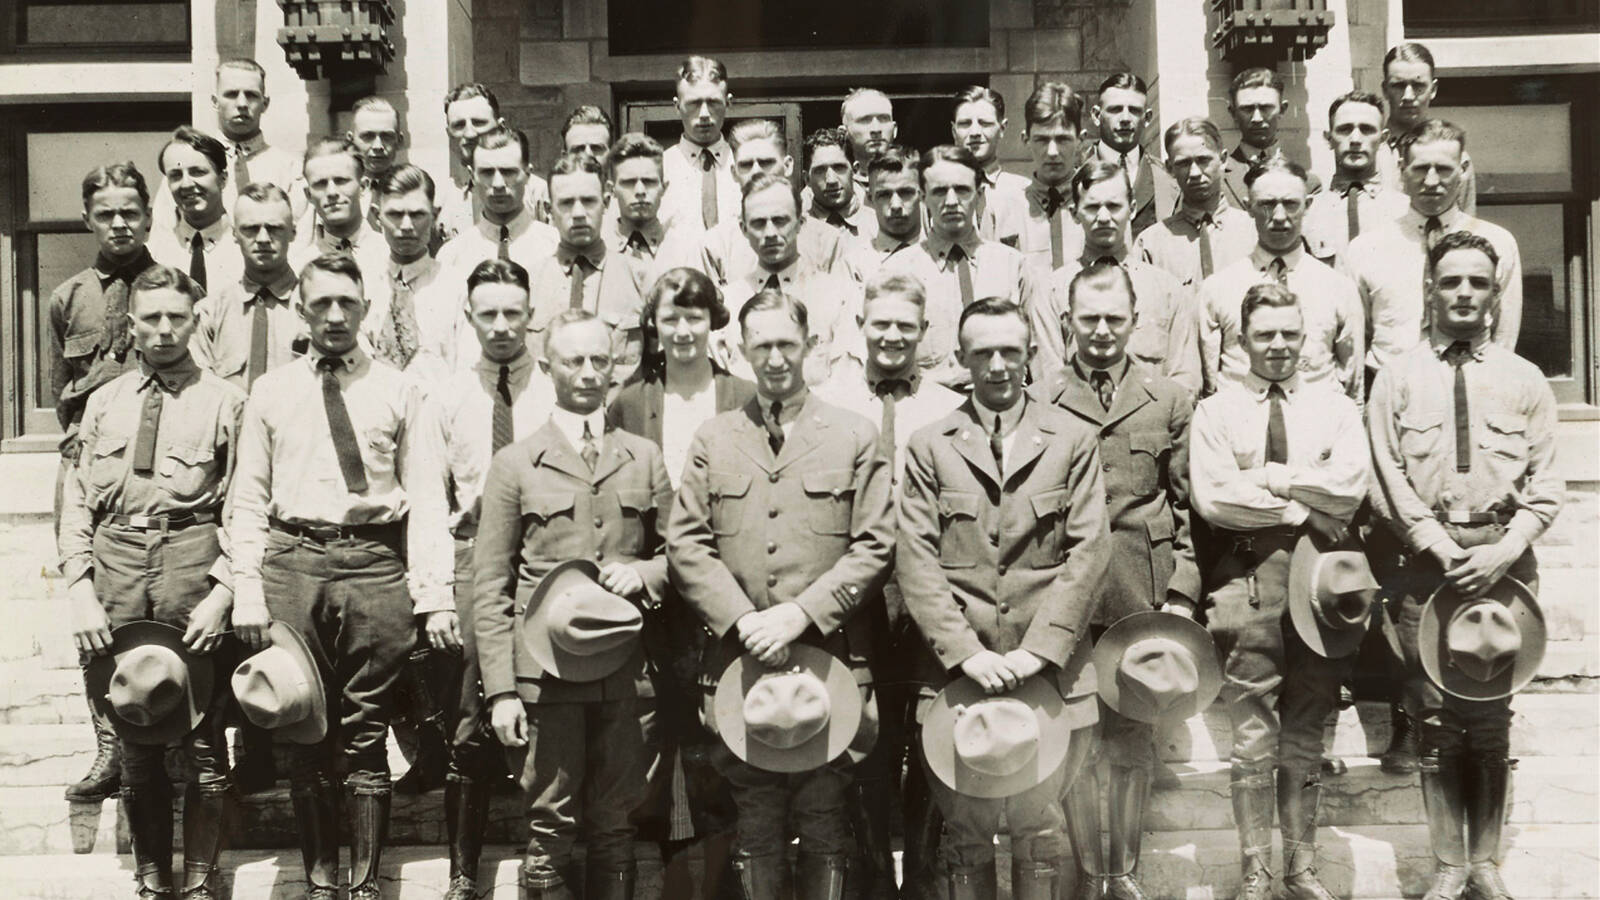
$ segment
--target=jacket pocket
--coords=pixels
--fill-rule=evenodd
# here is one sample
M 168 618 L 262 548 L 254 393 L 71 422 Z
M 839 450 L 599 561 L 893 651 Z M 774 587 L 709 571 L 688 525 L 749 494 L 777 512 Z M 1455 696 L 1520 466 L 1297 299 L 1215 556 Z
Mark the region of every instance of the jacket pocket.
M 802 483 L 808 502 L 808 516 L 811 529 L 818 534 L 835 535 L 847 535 L 849 531 L 855 490 L 852 471 L 847 469 L 808 472 L 803 474 Z
M 938 500 L 940 561 L 943 566 L 950 568 L 963 568 L 975 566 L 979 556 L 978 549 L 983 538 L 979 521 L 980 497 L 975 493 L 944 491 L 939 494 Z
M 1064 487 L 1032 494 L 1029 499 L 1034 513 L 1035 525 L 1028 537 L 1028 549 L 1023 563 L 1036 568 L 1054 567 L 1064 560 L 1065 524 L 1070 508 L 1070 492 Z
M 161 461 L 159 470 L 164 480 L 166 490 L 175 500 L 192 500 L 198 497 L 210 482 L 215 454 L 212 447 L 171 447 Z
M 100 329 L 92 329 L 73 333 L 68 335 L 63 342 L 63 349 L 62 354 L 65 359 L 72 359 L 86 357 L 92 355 L 96 350 L 101 341 L 104 332 Z
M 652 502 L 651 492 L 643 489 L 622 489 L 615 492 L 621 513 L 620 532 L 616 537 L 619 548 L 637 558 L 643 558 L 648 555 L 647 536 L 654 531 L 656 509 Z
M 1129 489 L 1135 496 L 1150 496 L 1156 493 L 1160 486 L 1160 473 L 1164 455 L 1171 449 L 1170 435 L 1165 432 L 1140 432 L 1129 435 Z
M 708 476 L 710 516 L 713 533 L 720 535 L 738 534 L 742 526 L 747 495 L 751 484 L 750 476 L 738 473 L 713 471 Z
M 537 545 L 540 555 L 545 558 L 566 559 L 593 554 L 591 543 L 578 529 L 575 514 L 575 496 L 572 492 L 525 493 L 521 499 L 521 511 L 525 521 L 532 528 L 524 527 L 523 546 Z

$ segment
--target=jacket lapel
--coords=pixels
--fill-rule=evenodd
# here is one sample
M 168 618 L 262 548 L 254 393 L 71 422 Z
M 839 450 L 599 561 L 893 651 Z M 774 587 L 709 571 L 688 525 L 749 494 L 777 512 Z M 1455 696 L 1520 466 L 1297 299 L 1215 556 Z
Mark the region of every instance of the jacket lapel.
M 740 417 L 733 439 L 737 448 L 764 471 L 770 473 L 776 470 L 776 462 L 768 444 L 768 437 L 761 416 L 758 399 L 753 397 L 742 409 L 744 415 Z
M 1056 432 L 1041 414 L 1042 405 L 1027 401 L 1016 431 L 1010 456 L 1007 461 L 1007 482 L 1016 478 L 1041 455 Z
M 987 433 L 978 419 L 976 409 L 969 397 L 951 417 L 943 432 L 951 437 L 953 445 L 975 471 L 984 476 L 998 489 L 1002 485 L 1001 477 L 988 444 Z
M 1153 400 L 1144 383 L 1143 373 L 1137 365 L 1130 365 L 1116 391 L 1111 408 L 1106 415 L 1104 422 L 1104 428 L 1111 428 Z
M 1101 427 L 1106 413 L 1100 403 L 1097 395 L 1090 390 L 1088 385 L 1071 373 L 1071 363 L 1069 362 L 1066 373 L 1059 376 L 1058 388 L 1053 397 L 1054 402 L 1093 424 L 1097 429 Z
M 616 439 L 616 429 L 607 429 L 607 438 L 602 441 L 602 451 L 595 467 L 592 483 L 599 484 L 634 458 L 631 450 L 622 446 L 622 441 Z
M 559 470 L 584 483 L 589 483 L 591 474 L 588 467 L 553 422 L 548 422 L 535 433 L 531 441 L 535 463 Z
M 818 402 L 814 393 L 809 393 L 799 415 L 792 424 L 776 461 L 776 469 L 780 470 L 796 462 L 820 446 L 828 423 L 819 415 Z

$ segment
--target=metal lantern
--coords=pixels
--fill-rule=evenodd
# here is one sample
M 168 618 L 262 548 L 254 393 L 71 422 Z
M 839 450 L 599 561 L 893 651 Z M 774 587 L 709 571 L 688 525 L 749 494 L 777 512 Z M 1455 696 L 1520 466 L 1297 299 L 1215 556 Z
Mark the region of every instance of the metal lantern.
M 304 80 L 313 80 L 331 75 L 382 74 L 396 52 L 388 32 L 396 20 L 389 0 L 277 0 L 284 13 L 285 26 L 278 30 L 277 41 L 284 50 L 288 62 Z
M 1327 8 L 1327 0 L 1210 0 L 1219 24 L 1212 34 L 1212 43 L 1220 49 L 1224 59 L 1237 66 L 1272 65 L 1281 61 L 1301 61 L 1310 58 L 1327 43 L 1328 33 L 1335 21 L 1335 14 Z

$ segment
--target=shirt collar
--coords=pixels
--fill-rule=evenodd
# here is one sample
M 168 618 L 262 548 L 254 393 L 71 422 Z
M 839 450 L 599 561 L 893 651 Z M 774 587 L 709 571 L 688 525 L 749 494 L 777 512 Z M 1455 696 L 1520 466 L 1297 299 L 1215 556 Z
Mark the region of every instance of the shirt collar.
M 597 442 L 603 437 L 605 430 L 605 415 L 604 406 L 599 407 L 585 416 L 553 405 L 550 415 L 550 420 L 564 435 L 575 450 L 581 450 L 584 425 L 588 425 L 591 437 Z
M 994 418 L 999 415 L 1003 430 L 1008 434 L 1014 431 L 1024 412 L 1028 399 L 1025 392 L 1021 395 L 1016 403 L 1009 409 L 1003 412 L 990 409 L 981 402 L 974 391 L 969 394 L 975 410 L 978 414 L 982 428 L 988 434 L 993 426 Z
M 249 306 L 254 300 L 257 294 L 265 287 L 272 295 L 280 300 L 287 302 L 295 290 L 298 280 L 296 275 L 291 267 L 286 269 L 283 275 L 273 282 L 268 284 L 261 284 L 254 281 L 247 276 L 242 277 L 241 284 L 245 297 L 245 305 Z
M 348 242 L 349 246 L 352 251 L 361 245 L 369 227 L 363 222 L 358 222 L 357 228 L 347 237 L 341 238 L 328 231 L 321 220 L 317 218 L 314 223 L 313 230 L 313 244 L 320 248 L 337 247 L 340 241 Z
M 1026 187 L 1025 192 L 1037 205 L 1043 208 L 1046 204 L 1052 186 L 1044 183 L 1036 175 Z M 1061 198 L 1062 204 L 1061 209 L 1065 209 L 1070 206 L 1071 198 L 1071 189 L 1069 184 L 1064 183 L 1053 187 Z
M 1336 171 L 1330 179 L 1329 188 L 1330 192 L 1342 196 L 1346 195 L 1350 187 L 1357 184 L 1361 185 L 1361 192 L 1370 196 L 1376 196 L 1379 192 L 1381 184 L 1379 174 L 1374 170 L 1365 177 L 1357 179 L 1353 174 Z
M 1302 239 L 1288 252 L 1281 254 L 1275 254 L 1265 249 L 1258 243 L 1252 250 L 1250 256 L 1253 265 L 1260 271 L 1266 271 L 1274 259 L 1283 258 L 1287 270 L 1291 272 L 1295 271 L 1305 256 L 1304 248 L 1305 244 Z
M 1185 206 L 1180 202 L 1176 211 L 1177 216 L 1183 221 L 1198 230 L 1202 225 L 1203 220 L 1209 217 L 1213 227 L 1217 226 L 1225 209 L 1228 205 L 1226 199 L 1219 193 L 1215 208 L 1211 210 L 1195 210 Z
M 790 263 L 775 272 L 766 268 L 764 264 L 758 262 L 757 266 L 752 270 L 751 278 L 757 291 L 761 290 L 769 278 L 774 274 L 778 276 L 780 283 L 789 284 L 798 280 L 801 270 L 802 258 L 797 255 Z
M 231 232 L 231 217 L 225 210 L 222 215 L 208 227 L 199 230 L 205 244 L 208 249 Z M 194 228 L 180 215 L 176 224 L 176 231 L 180 244 L 185 245 L 190 244 L 197 229 Z
M 798 391 L 782 401 L 779 418 L 780 425 L 795 421 L 801 413 L 809 398 L 809 388 L 803 385 Z M 758 388 L 756 395 L 764 421 L 770 413 L 773 399 L 761 393 Z
M 633 233 L 637 231 L 641 234 L 653 253 L 659 248 L 666 235 L 666 227 L 658 217 L 640 226 L 633 226 L 619 214 L 611 218 L 611 224 L 615 234 L 620 235 L 619 247 L 625 246 Z
M 908 374 L 895 380 L 904 381 L 908 386 L 907 397 L 913 395 L 918 391 L 921 381 L 920 368 L 913 364 Z M 883 379 L 874 378 L 870 367 L 863 362 L 867 387 L 870 393 L 877 397 L 879 384 Z
M 1142 157 L 1142 147 L 1136 146 L 1125 153 L 1117 150 L 1104 141 L 1098 141 L 1095 145 L 1097 155 L 1103 161 L 1122 166 L 1122 161 L 1125 156 L 1129 170 L 1136 170 L 1140 164 Z
M 484 356 L 480 355 L 474 367 L 479 373 L 486 374 L 492 379 L 497 379 L 500 367 L 504 365 L 508 367 L 511 380 L 515 382 L 531 373 L 535 363 L 534 354 L 525 351 L 513 360 L 503 363 L 492 360 Z
M 1445 231 L 1459 230 L 1462 220 L 1467 216 L 1458 206 L 1453 205 L 1437 217 Z M 1404 225 L 1415 230 L 1419 234 L 1423 233 L 1428 219 L 1409 204 L 1401 219 Z
M 1126 267 L 1128 250 L 1125 244 L 1119 254 L 1099 252 L 1085 246 L 1078 258 L 1079 266 L 1085 268 L 1102 258 L 1112 258 L 1120 265 Z
M 596 238 L 589 247 L 581 251 L 563 242 L 558 243 L 556 250 L 556 258 L 564 268 L 570 269 L 577 257 L 581 256 L 588 261 L 592 269 L 598 270 L 603 266 L 606 256 L 606 246 L 603 240 Z
M 508 227 L 510 238 L 515 241 L 527 230 L 532 220 L 531 212 L 525 203 L 516 216 L 511 220 L 503 224 Z M 486 216 L 480 216 L 476 224 L 481 234 L 492 242 L 498 242 L 502 225 L 491 221 Z
M 1282 153 L 1277 141 L 1265 148 L 1254 148 L 1242 142 L 1235 146 L 1230 156 L 1237 161 L 1254 165 L 1257 161 Z
M 717 142 L 707 147 L 703 147 L 685 137 L 679 141 L 679 146 L 686 160 L 695 165 L 700 165 L 701 153 L 705 150 L 710 150 L 719 165 L 727 162 L 731 156 L 731 146 L 724 137 L 719 137 Z
M 1280 382 L 1271 382 L 1258 376 L 1252 371 L 1247 371 L 1237 380 L 1240 385 L 1259 401 L 1265 399 L 1270 386 L 1275 383 L 1281 385 L 1287 397 L 1294 397 L 1302 385 L 1298 371 Z
M 844 211 L 836 211 L 823 207 L 814 195 L 807 211 L 810 217 L 827 222 L 831 216 L 838 215 L 849 228 L 856 228 L 855 224 L 852 220 L 858 214 L 862 207 L 860 192 L 852 191 L 850 199 Z
M 266 149 L 267 145 L 263 133 L 258 131 L 255 135 L 242 141 L 235 141 L 228 138 L 226 142 L 229 150 L 235 153 L 242 153 L 248 158 Z
M 904 239 L 892 235 L 880 229 L 871 239 L 871 246 L 880 253 L 887 255 L 915 245 L 920 241 L 922 234 L 919 226 L 919 232 L 908 239 Z
M 1090 384 L 1093 371 L 1106 371 L 1110 377 L 1113 386 L 1119 386 L 1130 366 L 1129 359 L 1126 354 L 1116 363 L 1105 369 L 1099 369 L 1081 361 L 1075 351 L 1071 358 L 1071 368 L 1079 379 L 1086 384 Z
M 339 357 L 341 365 L 337 371 L 343 371 L 352 374 L 359 374 L 364 371 L 369 362 L 367 355 L 362 350 L 359 345 Z M 314 373 L 320 375 L 318 364 L 325 356 L 313 346 L 304 358 Z
M 1428 342 L 1436 358 L 1442 358 L 1444 353 L 1454 344 L 1464 339 L 1444 334 L 1435 327 L 1429 327 Z M 1490 333 L 1488 328 L 1483 328 L 1472 339 L 1467 339 L 1472 355 L 1475 360 L 1481 361 L 1490 343 Z
M 943 266 L 946 262 L 951 249 L 956 243 L 930 229 L 925 229 L 926 235 L 924 239 L 928 252 Z M 964 240 L 959 242 L 969 259 L 974 259 L 982 242 L 977 230 L 973 229 Z
M 391 280 L 399 280 L 409 286 L 415 285 L 431 271 L 437 268 L 438 264 L 435 259 L 425 253 L 418 258 L 406 263 L 399 263 L 391 258 L 386 267 Z
M 142 375 L 140 389 L 145 390 L 153 383 L 158 383 L 167 391 L 173 393 L 179 392 L 199 378 L 201 370 L 191 355 L 186 354 L 182 360 L 163 370 L 157 370 L 147 364 L 141 357 L 139 363 L 139 368 Z
M 130 280 L 146 269 L 155 264 L 147 246 L 141 246 L 135 253 L 126 258 L 121 265 L 113 266 L 108 264 L 112 261 L 102 253 L 98 254 L 92 267 L 102 286 L 121 275 Z

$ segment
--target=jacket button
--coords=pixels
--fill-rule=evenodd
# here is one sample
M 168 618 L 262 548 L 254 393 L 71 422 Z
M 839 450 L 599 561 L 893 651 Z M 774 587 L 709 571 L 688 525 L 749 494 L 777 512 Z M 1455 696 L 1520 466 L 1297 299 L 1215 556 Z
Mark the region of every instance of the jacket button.
M 597 550 L 595 554 L 595 559 L 598 561 L 603 559 L 604 555 L 604 550 Z
M 775 553 L 777 549 L 777 542 L 769 541 L 767 545 L 767 552 L 770 554 Z
M 769 481 L 772 483 L 777 483 L 779 480 L 779 475 L 776 473 L 770 473 L 769 476 Z
M 597 496 L 600 492 L 600 487 L 597 485 L 593 485 L 591 488 L 591 493 Z
M 776 585 L 778 580 L 777 575 L 769 575 L 766 580 L 767 586 L 772 587 Z
M 999 612 L 1003 614 L 1009 612 L 1010 608 L 1009 604 L 1005 603 L 1001 603 L 998 607 Z
M 1000 564 L 997 568 L 997 573 L 1002 576 L 1006 574 L 1007 568 L 1005 564 Z
M 775 508 L 770 508 L 767 512 L 769 518 L 776 518 L 778 515 L 778 510 Z
M 989 539 L 992 544 L 998 544 L 999 538 L 999 531 L 992 531 L 989 535 Z
M 1112 466 L 1110 462 L 1105 462 L 1102 467 L 1104 471 L 1109 472 L 1112 470 Z
M 594 527 L 598 529 L 603 527 L 604 523 L 603 519 L 597 516 L 594 520 Z

